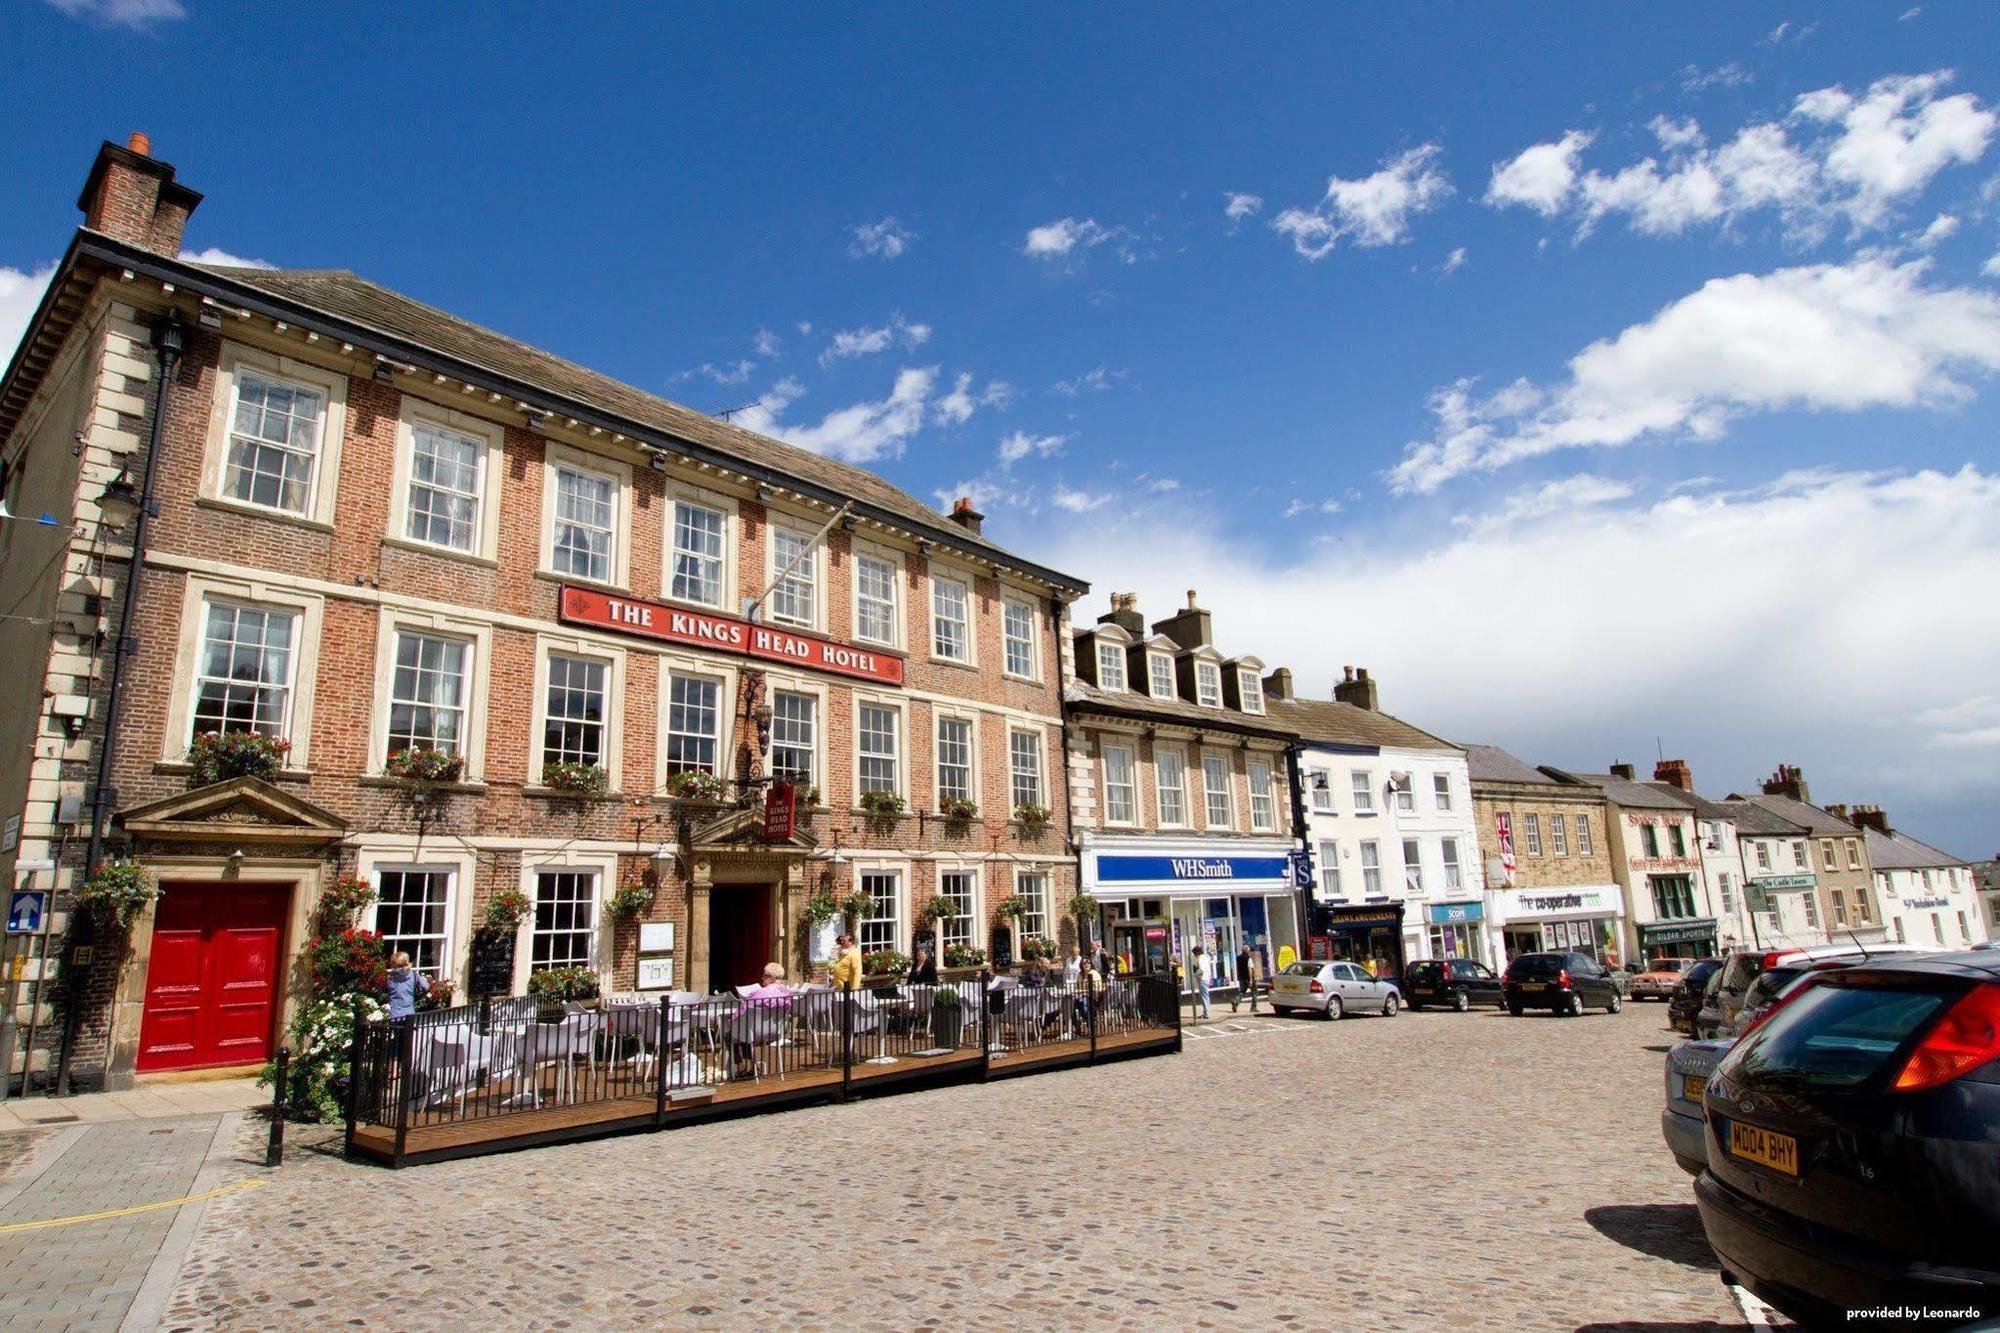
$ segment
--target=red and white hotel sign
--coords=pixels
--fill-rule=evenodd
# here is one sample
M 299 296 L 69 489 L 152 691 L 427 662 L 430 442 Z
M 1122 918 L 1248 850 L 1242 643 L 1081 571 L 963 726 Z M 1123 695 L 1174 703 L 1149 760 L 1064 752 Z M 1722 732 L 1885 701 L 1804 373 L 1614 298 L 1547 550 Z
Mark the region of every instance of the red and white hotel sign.
M 817 636 L 797 633 L 732 617 L 709 614 L 641 599 L 613 595 L 567 584 L 561 588 L 559 618 L 566 623 L 590 626 L 657 640 L 692 645 L 898 686 L 904 684 L 904 660 L 899 656 L 845 646 Z

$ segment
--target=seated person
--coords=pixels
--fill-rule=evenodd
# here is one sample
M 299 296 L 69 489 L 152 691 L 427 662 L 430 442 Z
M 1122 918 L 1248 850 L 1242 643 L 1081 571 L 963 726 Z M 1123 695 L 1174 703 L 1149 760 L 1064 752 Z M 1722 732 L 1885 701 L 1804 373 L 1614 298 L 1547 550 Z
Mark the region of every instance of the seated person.
M 748 1015 L 764 1011 L 790 1011 L 796 995 L 784 981 L 784 968 L 774 961 L 763 968 L 761 985 L 750 989 L 743 997 L 738 1014 Z M 733 1043 L 736 1066 L 736 1077 L 748 1077 L 753 1071 L 753 1054 L 750 1042 L 736 1039 Z

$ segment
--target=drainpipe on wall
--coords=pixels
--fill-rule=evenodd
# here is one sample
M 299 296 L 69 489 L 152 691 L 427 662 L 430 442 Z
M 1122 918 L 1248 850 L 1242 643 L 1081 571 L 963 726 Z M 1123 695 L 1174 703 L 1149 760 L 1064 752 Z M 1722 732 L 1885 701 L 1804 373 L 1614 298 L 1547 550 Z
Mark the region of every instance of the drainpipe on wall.
M 1303 743 L 1295 741 L 1287 745 L 1286 757 L 1295 834 L 1302 854 L 1311 856 L 1309 826 L 1307 822 L 1301 765 Z M 1310 917 L 1311 889 L 1294 885 L 1293 896 L 1299 954 L 1301 958 L 1310 956 Z
M 153 497 L 157 457 L 176 367 L 187 347 L 188 329 L 177 309 L 153 328 L 151 339 L 160 374 L 133 523 L 132 543 L 105 706 L 105 724 L 98 757 L 96 780 L 90 803 L 90 828 L 84 872 L 86 881 L 97 871 L 101 860 L 111 762 L 115 747 L 125 663 L 138 644 L 130 630 L 143 568 L 147 525 L 157 505 Z M 51 1096 L 68 1096 L 72 1055 L 80 1021 L 89 970 L 74 966 L 75 949 L 90 945 L 95 927 L 90 912 L 77 915 L 71 930 L 72 947 L 64 966 L 67 993 L 56 1080 L 48 1088 Z

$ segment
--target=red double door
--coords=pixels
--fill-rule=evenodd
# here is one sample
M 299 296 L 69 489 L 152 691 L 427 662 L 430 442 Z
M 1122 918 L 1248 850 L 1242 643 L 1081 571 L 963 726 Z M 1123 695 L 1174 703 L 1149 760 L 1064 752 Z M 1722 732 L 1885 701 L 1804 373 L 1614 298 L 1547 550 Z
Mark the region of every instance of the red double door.
M 137 1065 L 139 1073 L 247 1064 L 268 1060 L 272 1052 L 290 885 L 212 884 L 168 882 L 157 904 Z

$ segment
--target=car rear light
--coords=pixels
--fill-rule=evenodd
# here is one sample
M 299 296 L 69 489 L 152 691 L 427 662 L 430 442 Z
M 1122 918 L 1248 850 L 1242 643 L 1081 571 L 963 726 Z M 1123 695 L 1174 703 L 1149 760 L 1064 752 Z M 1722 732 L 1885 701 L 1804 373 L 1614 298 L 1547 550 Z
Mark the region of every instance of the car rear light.
M 1739 1040 L 1750 1035 L 1800 995 L 1819 983 L 1820 977 L 1814 976 L 1805 979 L 1797 985 L 1782 992 L 1752 1019 L 1739 1036 Z
M 1563 988 L 1570 988 L 1572 984 L 1571 974 L 1566 969 L 1560 971 L 1558 978 L 1558 985 Z
M 1316 979 L 1310 982 L 1309 991 L 1314 994 L 1318 994 L 1323 993 L 1324 989 L 1323 983 Z
M 1892 1086 L 1897 1091 L 1919 1091 L 1942 1085 L 2000 1056 L 2000 984 L 1982 984 L 1960 998 L 1941 1018 L 1911 1054 Z

